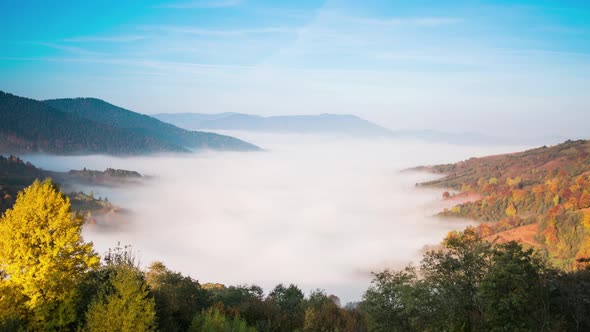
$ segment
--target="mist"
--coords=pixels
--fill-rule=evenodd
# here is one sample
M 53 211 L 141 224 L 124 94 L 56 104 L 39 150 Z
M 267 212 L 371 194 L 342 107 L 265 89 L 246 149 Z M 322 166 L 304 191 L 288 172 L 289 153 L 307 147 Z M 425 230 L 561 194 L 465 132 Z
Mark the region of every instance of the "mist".
M 523 150 L 522 146 L 473 147 L 384 139 L 361 140 L 322 136 L 259 134 L 240 132 L 224 132 L 261 146 L 266 151 L 253 153 L 217 152 L 125 158 L 101 156 L 57 157 L 34 155 L 23 158 L 44 169 L 60 171 L 84 168 L 101 170 L 108 167 L 135 170 L 150 177 L 144 185 L 121 188 L 93 187 L 94 194 L 108 197 L 110 201 L 130 212 L 94 225 L 85 225 L 84 239 L 94 242 L 95 248 L 101 254 L 120 243 L 133 246 L 144 267 L 157 260 L 163 261 L 169 268 L 187 274 L 203 283 L 214 282 L 226 284 L 258 284 L 268 291 L 278 283 L 295 283 L 306 292 L 318 288 L 339 296 L 343 302 L 360 300 L 363 292 L 369 285 L 372 271 L 388 267 L 398 268 L 418 260 L 425 246 L 439 243 L 448 231 L 463 229 L 470 221 L 443 219 L 432 216 L 449 204 L 441 200 L 442 189 L 415 188 L 415 183 L 437 178 L 429 173 L 399 172 L 412 166 L 453 162 L 472 157 Z

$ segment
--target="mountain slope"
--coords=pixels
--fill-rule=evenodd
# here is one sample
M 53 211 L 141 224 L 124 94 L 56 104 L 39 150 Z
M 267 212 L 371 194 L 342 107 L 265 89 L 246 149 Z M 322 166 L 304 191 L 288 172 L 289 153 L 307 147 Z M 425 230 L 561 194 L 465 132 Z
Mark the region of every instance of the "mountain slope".
M 170 151 L 187 151 L 180 146 L 158 140 L 149 136 L 91 121 L 57 110 L 46 104 L 35 100 L 17 96 L 0 91 L 0 152 L 36 152 L 62 154 L 74 154 L 97 153 L 121 155 L 122 154 L 137 154 Z
M 171 144 L 193 149 L 204 148 L 208 148 L 218 150 L 259 150 L 256 146 L 238 139 L 228 136 L 210 133 L 195 131 L 189 131 L 161 121 L 155 118 L 128 110 L 108 103 L 102 100 L 94 98 L 75 98 L 71 99 L 55 99 L 43 101 L 52 107 L 61 111 L 74 114 L 80 117 L 115 127 L 128 130 L 136 133 L 146 135 Z
M 340 115 L 332 114 L 310 115 L 275 116 L 266 117 L 236 113 L 205 114 L 189 113 L 176 113 L 174 114 L 156 114 L 155 118 L 192 130 L 203 129 L 226 130 L 241 130 L 271 132 L 294 133 L 337 134 L 356 136 L 390 136 L 392 131 L 353 115 Z
M 486 222 L 478 227 L 483 237 L 489 237 L 506 231 L 533 224 L 537 225 L 536 235 L 528 239 L 544 249 L 555 264 L 567 267 L 575 266 L 580 268 L 590 265 L 590 141 L 586 140 L 564 142 L 554 146 L 538 148 L 518 153 L 476 158 L 452 164 L 417 168 L 447 175 L 442 178 L 422 185 L 450 188 L 461 191 L 479 193 L 483 198 L 479 200 L 458 205 L 449 210 L 444 211 L 441 215 L 464 217 Z

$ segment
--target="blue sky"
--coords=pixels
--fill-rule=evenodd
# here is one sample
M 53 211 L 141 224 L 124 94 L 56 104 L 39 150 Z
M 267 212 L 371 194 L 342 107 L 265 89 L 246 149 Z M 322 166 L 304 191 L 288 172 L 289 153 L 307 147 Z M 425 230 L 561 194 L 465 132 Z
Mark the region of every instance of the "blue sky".
M 582 137 L 590 130 L 590 1 L 259 1 L 245 0 L 111 1 L 0 1 L 0 90 L 38 99 L 62 97 L 94 96 L 142 113 L 175 112 L 242 112 L 266 115 L 279 114 L 353 113 L 395 129 L 444 129 L 450 131 L 504 132 L 508 135 L 559 135 Z

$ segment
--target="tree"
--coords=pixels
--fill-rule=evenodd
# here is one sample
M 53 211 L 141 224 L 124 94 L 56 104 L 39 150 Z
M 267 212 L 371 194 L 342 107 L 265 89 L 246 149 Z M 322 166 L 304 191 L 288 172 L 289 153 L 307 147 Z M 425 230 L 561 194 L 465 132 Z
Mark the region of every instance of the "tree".
M 256 332 L 255 328 L 248 326 L 245 320 L 238 317 L 227 317 L 219 308 L 213 307 L 195 316 L 188 331 L 193 332 Z
M 268 326 L 274 306 L 272 301 L 265 301 L 263 289 L 259 286 L 255 285 L 239 285 L 226 287 L 224 286 L 209 289 L 213 302 L 223 304 L 226 309 L 236 314 L 247 321 L 249 325 L 256 326 L 259 330 L 264 330 L 264 327 Z
M 507 216 L 515 216 L 517 214 L 517 210 L 515 206 L 512 202 L 510 202 L 507 207 L 505 212 Z
M 590 193 L 586 193 L 588 192 L 582 194 L 579 200 L 579 207 L 582 208 L 589 208 L 590 206 Z
M 425 253 L 421 265 L 421 273 L 425 279 L 424 283 L 428 294 L 432 294 L 429 300 L 431 308 L 434 312 L 430 319 L 440 325 L 434 329 L 459 330 L 463 329 L 470 330 L 478 330 L 482 323 L 483 309 L 483 304 L 477 293 L 477 287 L 487 271 L 489 262 L 490 244 L 480 238 L 476 230 L 468 227 L 464 232 L 451 232 L 443 242 L 444 250 L 435 250 Z
M 89 306 L 86 315 L 86 331 L 93 332 L 106 332 L 110 331 L 131 332 L 156 331 L 156 319 L 155 300 L 149 296 L 149 291 L 142 272 L 137 266 L 134 258 L 130 251 L 117 248 L 114 252 L 110 252 L 105 259 L 106 264 L 103 268 L 107 279 L 103 284 L 96 299 Z
M 562 273 L 557 280 L 555 285 L 557 289 L 558 295 L 556 303 L 563 318 L 566 323 L 565 329 L 569 331 L 590 331 L 590 270 L 580 270 L 568 273 Z
M 168 270 L 164 264 L 160 262 L 156 262 L 150 265 L 146 274 L 146 281 L 153 295 L 156 302 L 158 325 L 159 329 L 166 331 L 186 331 L 190 326 L 195 314 L 201 311 L 210 305 L 211 300 L 208 292 L 202 288 L 198 282 L 189 277 L 184 276 L 179 273 Z
M 316 290 L 310 294 L 306 304 L 307 308 L 305 311 L 305 318 L 303 332 L 356 331 L 362 330 L 357 326 L 351 326 L 352 320 L 348 317 L 350 313 L 346 310 L 339 307 L 339 300 L 335 295 L 327 296 L 322 290 Z
M 298 287 L 292 284 L 287 287 L 279 283 L 269 294 L 268 299 L 275 307 L 278 311 L 277 317 L 274 317 L 274 329 L 280 331 L 293 331 L 302 328 L 303 326 L 305 315 L 304 302 L 304 295 Z
M 531 250 L 523 250 L 521 246 L 515 242 L 509 242 L 500 245 L 493 249 L 490 266 L 479 287 L 479 295 L 485 301 L 486 309 L 486 323 L 490 327 L 507 331 L 536 331 L 551 330 L 556 326 L 549 326 L 554 323 L 549 311 L 550 291 L 549 284 L 553 271 L 547 267 L 545 262 Z
M 400 271 L 385 270 L 380 272 L 374 273 L 374 278 L 371 286 L 364 295 L 361 309 L 370 315 L 369 325 L 373 331 L 404 331 L 419 330 L 418 324 L 429 317 L 423 316 L 421 310 L 426 306 L 421 301 L 426 298 L 422 292 L 425 288 L 421 288 L 418 281 L 417 272 L 414 267 L 407 267 Z
M 98 264 L 99 260 L 93 250 L 92 243 L 84 243 L 81 234 L 83 220 L 79 215 L 72 215 L 69 199 L 48 179 L 42 182 L 37 181 L 20 193 L 13 208 L 6 211 L 0 222 L 0 268 L 4 273 L 1 284 L 19 292 L 18 297 L 22 299 L 14 305 L 22 304 L 31 315 L 30 320 L 31 328 L 48 330 L 63 328 L 75 322 L 75 308 L 76 286 L 85 273 Z

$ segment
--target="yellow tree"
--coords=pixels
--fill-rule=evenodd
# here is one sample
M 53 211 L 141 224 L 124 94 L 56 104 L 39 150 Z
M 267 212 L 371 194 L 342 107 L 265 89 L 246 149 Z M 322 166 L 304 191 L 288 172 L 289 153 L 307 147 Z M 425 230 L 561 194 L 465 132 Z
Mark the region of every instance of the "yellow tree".
M 73 301 L 77 284 L 85 272 L 99 263 L 99 259 L 93 250 L 92 243 L 84 243 L 81 234 L 83 220 L 80 216 L 72 214 L 69 199 L 48 179 L 42 182 L 36 181 L 22 192 L 18 196 L 14 206 L 11 210 L 7 210 L 0 220 L 0 269 L 4 275 L 1 281 L 4 287 L 8 287 L 21 293 L 23 300 L 19 302 L 32 314 L 33 328 L 47 330 L 63 328 L 75 320 L 74 306 Z

